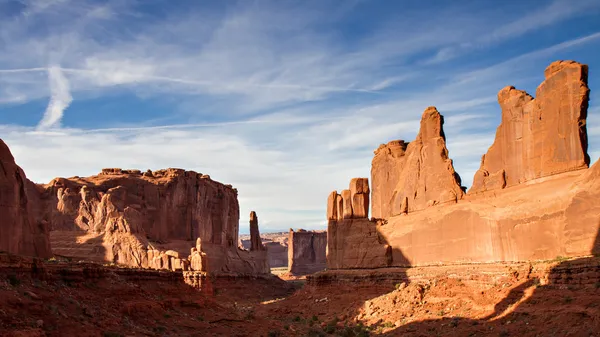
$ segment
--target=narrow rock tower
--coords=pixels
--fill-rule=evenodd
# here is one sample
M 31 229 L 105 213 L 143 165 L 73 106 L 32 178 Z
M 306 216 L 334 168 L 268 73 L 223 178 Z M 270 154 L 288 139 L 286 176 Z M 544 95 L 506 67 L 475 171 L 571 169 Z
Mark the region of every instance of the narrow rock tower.
M 251 245 L 250 250 L 253 251 L 261 251 L 265 250 L 265 248 L 262 243 L 259 231 L 258 224 L 258 218 L 255 211 L 251 211 L 250 216 L 250 235 Z

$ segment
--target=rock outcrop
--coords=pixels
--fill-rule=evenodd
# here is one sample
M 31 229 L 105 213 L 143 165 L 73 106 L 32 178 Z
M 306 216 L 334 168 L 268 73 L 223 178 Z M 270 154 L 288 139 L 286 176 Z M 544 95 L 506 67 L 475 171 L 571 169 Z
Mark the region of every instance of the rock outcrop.
M 449 159 L 443 129 L 443 117 L 435 107 L 428 107 L 423 114 L 420 125 L 420 130 L 415 141 L 407 143 L 402 140 L 396 140 L 380 146 L 375 152 L 371 171 L 372 191 L 372 217 L 379 219 L 386 219 L 392 216 L 422 210 L 430 206 L 449 202 L 454 203 L 464 196 L 460 178 L 453 168 L 452 160 Z
M 589 89 L 587 85 L 588 67 L 573 61 L 558 61 L 551 64 L 545 71 L 545 80 L 537 89 L 535 99 L 525 92 L 510 86 L 504 88 L 498 94 L 498 101 L 502 110 L 502 121 L 497 130 L 494 143 L 482 158 L 481 165 L 474 178 L 470 193 L 490 191 L 517 185 L 531 180 L 588 167 L 586 122 L 589 93 Z
M 358 219 L 367 218 L 369 210 L 369 195 L 370 191 L 368 182 L 368 178 L 353 178 L 350 183 L 350 188 L 341 192 L 339 195 L 335 190 L 329 196 L 327 206 L 327 217 L 329 220 Z
M 327 232 L 321 231 L 309 231 L 303 230 L 293 231 L 291 228 L 289 233 L 288 264 L 288 272 L 294 275 L 300 275 L 311 274 L 323 270 L 326 266 Z
M 574 62 L 556 62 L 546 69 L 546 80 L 539 86 L 536 100 L 510 87 L 501 91 L 499 100 L 503 110 L 503 119 L 494 143 L 483 160 L 482 169 L 477 172 L 472 192 L 494 191 L 490 193 L 463 194 L 445 149 L 441 121 L 430 108 L 424 115 L 418 140 L 423 145 L 430 134 L 434 139 L 418 151 L 411 150 L 411 144 L 396 141 L 380 147 L 376 152 L 372 171 L 373 219 L 345 219 L 334 216 L 337 193 L 330 195 L 328 201 L 328 268 L 335 269 L 493 262 L 544 260 L 560 256 L 573 257 L 600 253 L 600 202 L 600 161 L 586 171 L 587 162 L 585 122 L 588 90 L 586 85 L 587 67 Z M 453 201 L 435 207 L 423 208 L 440 202 Z
M 47 224 L 34 216 L 39 205 L 36 185 L 27 179 L 22 169 L 17 165 L 13 156 L 6 144 L 0 139 L 0 250 L 15 254 L 47 258 L 51 256 Z
M 258 224 L 258 218 L 256 214 L 253 210 L 250 214 L 250 250 L 253 251 L 260 251 L 265 250 L 265 248 L 262 243 L 262 241 L 260 235 Z
M 112 262 L 131 266 L 178 270 L 190 268 L 215 274 L 223 273 L 262 274 L 270 272 L 265 252 L 247 252 L 237 248 L 239 225 L 239 209 L 236 189 L 211 180 L 209 176 L 179 169 L 171 169 L 142 173 L 138 170 L 104 169 L 99 175 L 86 178 L 58 178 L 43 187 L 41 211 L 37 216 L 51 225 L 52 250 L 55 254 L 82 259 Z

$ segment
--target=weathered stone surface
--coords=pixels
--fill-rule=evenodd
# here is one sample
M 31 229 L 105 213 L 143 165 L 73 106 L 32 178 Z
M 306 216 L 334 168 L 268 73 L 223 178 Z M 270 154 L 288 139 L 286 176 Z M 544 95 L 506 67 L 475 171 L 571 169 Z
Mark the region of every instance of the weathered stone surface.
M 343 206 L 342 217 L 344 219 L 351 219 L 353 216 L 353 209 L 352 194 L 350 190 L 349 189 L 347 190 L 343 190 L 341 194 L 342 202 Z
M 233 188 L 211 180 L 208 176 L 180 169 L 161 170 L 142 175 L 138 170 L 104 169 L 100 175 L 86 178 L 55 179 L 49 184 L 44 186 L 41 209 L 38 215 L 50 224 L 52 230 L 50 234 L 54 253 L 75 258 L 112 262 L 127 265 L 160 269 L 182 270 L 188 266 L 212 273 L 236 273 L 236 267 L 241 274 L 264 274 L 269 272 L 266 254 L 250 254 L 237 248 L 239 225 L 239 209 L 236 192 Z M 193 246 L 197 250 L 189 255 Z M 243 263 L 247 256 L 249 263 Z M 257 224 L 255 230 L 258 235 Z
M 475 175 L 470 192 L 474 193 L 500 189 L 520 184 L 532 180 L 560 173 L 588 167 L 586 122 L 589 93 L 587 85 L 588 67 L 573 61 L 558 61 L 551 64 L 545 71 L 545 79 L 537 89 L 535 99 L 525 92 L 511 86 L 503 88 L 498 94 L 498 101 L 502 109 L 502 121 L 497 130 L 494 143 L 482 158 L 480 168 Z
M 342 220 L 343 218 L 343 216 L 344 202 L 342 197 L 341 194 L 337 194 L 336 198 L 337 212 L 337 220 Z
M 337 220 L 338 216 L 338 212 L 337 205 L 338 207 L 337 196 L 338 196 L 337 191 L 334 191 L 330 193 L 330 194 L 327 201 L 327 219 L 330 220 Z
M 508 261 L 520 261 L 554 259 L 558 256 L 583 256 L 600 250 L 595 241 L 600 231 L 600 168 L 599 162 L 587 171 L 569 172 L 553 176 L 543 182 L 496 191 L 496 196 L 488 198 L 467 198 L 457 203 L 438 207 L 427 211 L 392 217 L 386 223 L 363 220 L 329 221 L 328 268 L 374 268 L 390 266 L 418 266 L 434 264 L 473 263 Z
M 326 252 L 327 242 L 327 232 L 321 231 L 310 231 L 302 230 L 294 231 L 290 228 L 288 244 L 288 270 L 291 274 L 300 275 L 310 274 L 325 269 L 327 262 Z
M 400 174 L 403 170 L 406 160 L 405 156 L 408 143 L 401 140 L 395 140 L 386 144 L 382 144 L 374 153 L 375 155 L 372 162 L 371 180 L 372 188 L 372 210 L 371 208 L 372 217 L 380 219 L 387 218 L 393 213 L 393 204 L 395 189 L 398 184 L 400 178 Z
M 368 182 L 368 178 L 353 178 L 350 183 L 350 187 L 352 203 L 352 210 L 353 214 L 352 218 L 367 218 L 369 209 L 369 197 L 370 191 Z
M 443 118 L 435 107 L 428 107 L 423 114 L 420 125 L 420 130 L 415 141 L 409 143 L 399 140 L 380 146 L 376 151 L 372 163 L 371 176 L 373 193 L 372 198 L 372 217 L 379 219 L 386 219 L 393 215 L 422 210 L 430 206 L 449 202 L 453 203 L 463 198 L 464 193 L 460 184 L 460 178 L 453 168 L 452 160 L 448 156 L 443 129 Z
M 48 234 L 47 223 L 34 216 L 39 206 L 38 194 L 36 186 L 26 178 L 25 173 L 16 163 L 7 145 L 0 138 L 0 250 L 15 254 L 42 257 L 46 258 L 51 256 Z
M 329 221 L 327 231 L 328 235 L 327 240 L 327 269 L 334 269 L 359 268 L 378 268 L 388 266 L 388 260 L 386 256 L 387 246 L 382 240 L 377 231 L 378 221 L 371 221 L 367 219 L 347 219 L 339 221 Z
M 562 256 L 573 257 L 600 253 L 600 211 L 600 161 L 586 171 L 585 134 L 585 120 L 587 103 L 586 68 L 574 62 L 560 62 L 552 64 L 546 71 L 547 80 L 538 88 L 538 97 L 535 101 L 524 93 L 508 88 L 501 93 L 503 108 L 509 114 L 518 110 L 517 117 L 504 119 L 497 135 L 496 142 L 484 159 L 484 163 L 513 163 L 489 171 L 485 178 L 484 190 L 494 189 L 494 193 L 482 193 L 464 196 L 456 202 L 417 212 L 410 206 L 416 199 L 404 193 L 391 207 L 386 203 L 381 204 L 382 196 L 388 197 L 392 193 L 387 184 L 396 180 L 400 186 L 405 172 L 415 172 L 410 167 L 413 143 L 408 145 L 405 152 L 397 149 L 395 159 L 387 145 L 380 148 L 373 162 L 373 217 L 380 216 L 386 220 L 329 220 L 328 233 L 328 268 L 373 268 L 393 266 L 544 260 Z M 422 124 L 419 138 L 426 139 L 428 135 L 443 134 L 434 122 Z M 436 190 L 439 195 L 457 190 L 438 188 L 449 180 L 427 181 L 427 190 Z M 531 128 L 508 126 L 519 121 L 519 114 L 527 118 L 535 111 L 539 113 L 536 120 L 525 121 Z M 429 205 L 444 202 L 445 197 L 419 199 Z M 404 165 L 400 175 L 386 175 L 386 170 L 394 170 L 395 164 Z M 448 177 L 447 172 L 438 171 L 420 174 Z M 510 143 L 503 135 L 517 135 L 515 129 L 522 133 Z M 421 192 L 408 183 L 403 190 Z M 520 147 L 516 141 L 532 143 L 531 147 Z M 498 149 L 502 149 L 502 161 L 495 161 Z M 432 158 L 430 150 L 424 149 L 415 153 L 427 153 L 425 157 Z M 548 122 L 547 126 L 534 125 L 544 120 Z M 439 143 L 432 148 L 446 149 Z M 560 127 L 557 123 L 560 119 L 566 121 Z M 502 132 L 503 128 L 513 128 L 510 132 Z M 394 215 L 385 218 L 390 210 Z M 541 146 L 541 142 L 547 142 L 547 147 Z M 563 117 L 568 112 L 571 119 Z M 396 187 L 394 194 L 402 190 Z M 427 167 L 442 167 L 431 164 Z
M 250 244 L 251 242 L 250 250 L 253 251 L 261 251 L 265 250 L 265 248 L 262 243 L 259 230 L 258 223 L 258 218 L 256 214 L 253 210 L 250 214 Z

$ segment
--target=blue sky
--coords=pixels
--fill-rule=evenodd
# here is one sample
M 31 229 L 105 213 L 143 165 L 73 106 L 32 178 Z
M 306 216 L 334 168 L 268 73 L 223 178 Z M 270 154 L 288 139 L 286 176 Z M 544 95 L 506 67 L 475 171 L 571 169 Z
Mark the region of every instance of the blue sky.
M 591 160 L 598 160 L 600 148 L 600 69 L 600 0 L 558 1 L 258 1 L 0 0 L 0 136 L 9 146 L 31 180 L 43 183 L 57 176 L 93 175 L 105 167 L 152 169 L 179 167 L 211 175 L 214 179 L 238 187 L 241 210 L 241 232 L 246 232 L 249 211 L 256 210 L 264 231 L 297 228 L 324 228 L 327 193 L 346 188 L 351 177 L 368 176 L 374 148 L 392 139 L 414 140 L 422 111 L 433 104 L 446 118 L 445 128 L 450 155 L 465 185 L 469 186 L 481 156 L 491 144 L 501 115 L 495 96 L 502 87 L 511 84 L 534 95 L 547 64 L 558 59 L 572 59 L 590 65 L 591 96 L 588 123 Z

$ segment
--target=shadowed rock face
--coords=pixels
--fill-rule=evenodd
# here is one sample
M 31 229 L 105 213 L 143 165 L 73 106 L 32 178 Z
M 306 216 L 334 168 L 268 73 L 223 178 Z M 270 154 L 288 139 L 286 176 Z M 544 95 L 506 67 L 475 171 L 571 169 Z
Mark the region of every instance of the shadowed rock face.
M 445 148 L 441 115 L 432 109 L 427 109 L 421 123 L 421 130 L 416 141 L 407 145 L 399 140 L 382 146 L 376 151 L 372 169 L 373 213 L 374 220 L 333 217 L 333 193 L 328 201 L 328 260 L 328 268 L 373 268 L 394 266 L 492 262 L 554 259 L 558 256 L 576 257 L 592 254 L 600 225 L 600 162 L 586 170 L 588 163 L 585 121 L 588 95 L 586 66 L 570 61 L 558 61 L 546 68 L 546 80 L 539 86 L 535 100 L 524 92 L 508 87 L 500 92 L 499 99 L 503 112 L 503 120 L 498 130 L 495 142 L 484 157 L 481 169 L 477 172 L 471 192 L 494 192 L 464 194 L 459 189 L 460 181 L 453 170 Z M 445 201 L 454 201 L 433 207 L 429 207 Z
M 40 221 L 34 217 L 35 210 L 39 207 L 36 186 L 26 178 L 25 173 L 16 163 L 7 145 L 0 139 L 0 250 L 15 254 L 42 257 L 46 258 L 51 256 L 47 227 L 45 223 Z
M 261 274 L 270 272 L 265 252 L 245 252 L 237 247 L 239 227 L 239 209 L 236 189 L 211 180 L 209 176 L 179 169 L 171 169 L 142 173 L 137 170 L 105 169 L 99 175 L 86 178 L 57 178 L 44 187 L 41 209 L 38 216 L 51 224 L 52 247 L 55 254 L 85 259 L 113 262 L 132 266 L 179 270 L 190 269 L 215 273 Z
M 310 274 L 325 269 L 326 265 L 327 232 L 309 231 L 302 230 L 296 231 L 290 230 L 288 244 L 288 270 L 291 274 L 298 275 Z
M 419 132 L 415 141 L 409 143 L 399 140 L 380 146 L 375 152 L 371 170 L 372 190 L 372 217 L 379 219 L 386 219 L 392 216 L 422 210 L 432 205 L 456 201 L 462 199 L 464 193 L 460 185 L 460 177 L 456 173 L 448 156 L 443 128 L 443 118 L 435 107 L 428 107 L 422 116 Z
M 258 223 L 258 218 L 256 214 L 253 210 L 250 214 L 250 238 L 251 243 L 250 250 L 253 251 L 260 251 L 265 250 L 265 248 L 262 243 L 262 241 L 260 235 Z
M 504 88 L 498 94 L 498 101 L 502 110 L 502 121 L 497 130 L 494 143 L 482 158 L 481 166 L 475 175 L 470 193 L 484 192 L 514 186 L 535 179 L 588 167 L 586 122 L 589 93 L 587 85 L 588 67 L 573 61 L 556 61 L 545 70 L 545 80 L 537 89 L 535 99 L 525 92 L 510 86 Z

